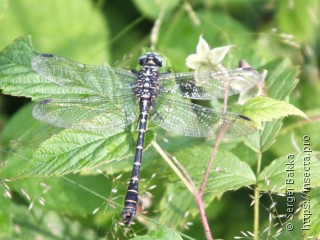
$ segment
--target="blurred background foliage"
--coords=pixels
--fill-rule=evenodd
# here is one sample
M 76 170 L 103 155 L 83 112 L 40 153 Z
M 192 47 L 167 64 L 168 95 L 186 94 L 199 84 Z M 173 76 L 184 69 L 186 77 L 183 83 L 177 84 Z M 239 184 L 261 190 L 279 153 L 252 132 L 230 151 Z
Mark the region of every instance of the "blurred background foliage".
M 240 59 L 245 59 L 255 68 L 261 69 L 263 65 L 277 59 L 289 58 L 293 65 L 300 66 L 299 84 L 290 98 L 290 102 L 305 112 L 312 120 L 307 123 L 304 119 L 291 118 L 285 119 L 285 124 L 272 148 L 264 156 L 264 166 L 273 159 L 295 151 L 295 144 L 301 145 L 301 138 L 305 133 L 310 136 L 313 150 L 320 150 L 320 81 L 319 77 L 320 55 L 320 41 L 319 20 L 320 2 L 316 0 L 193 0 L 188 1 L 176 0 L 134 0 L 130 1 L 100 0 L 41 0 L 0 0 L 0 50 L 20 35 L 31 35 L 34 48 L 43 53 L 51 53 L 84 63 L 100 65 L 106 63 L 112 66 L 130 69 L 135 68 L 137 59 L 143 47 L 148 47 L 152 44 L 170 60 L 173 71 L 188 71 L 185 62 L 186 57 L 195 51 L 196 45 L 201 34 L 212 47 L 235 44 L 223 63 L 227 68 L 234 68 Z M 145 224 L 148 219 L 139 217 L 140 222 L 128 230 L 118 224 L 127 180 L 129 176 L 127 172 L 120 178 L 122 171 L 130 169 L 132 158 L 127 161 L 116 162 L 107 167 L 109 175 L 94 172 L 71 175 L 62 178 L 26 179 L 1 184 L 3 194 L 0 198 L 0 239 L 34 239 L 38 237 L 45 239 L 123 239 L 130 236 L 146 234 L 156 226 Z M 7 166 L 1 174 L 2 179 L 16 175 L 42 140 L 41 136 L 52 134 L 53 130 L 33 120 L 31 116 L 31 106 L 28 99 L 0 95 L 0 163 Z M 249 206 L 251 190 L 241 189 L 235 192 L 226 192 L 220 200 L 215 200 L 206 210 L 214 236 L 227 239 L 240 235 L 240 231 L 252 231 L 253 211 Z M 155 152 L 149 149 L 143 159 L 153 159 L 157 161 L 144 161 L 143 172 L 143 192 L 148 192 L 148 186 L 157 185 L 152 191 L 153 198 L 147 198 L 153 205 L 149 212 L 165 210 L 168 203 L 164 200 L 170 198 L 172 193 L 178 191 L 173 183 L 168 187 L 162 182 L 168 180 L 160 175 L 170 170 Z M 167 218 L 158 221 L 175 227 L 180 231 L 196 239 L 204 238 L 199 216 L 194 213 L 175 220 L 175 213 L 167 212 Z M 179 137 L 173 139 L 173 145 L 166 148 L 173 149 L 203 140 L 197 139 L 192 140 Z M 195 204 L 189 193 L 184 196 L 178 204 L 182 213 L 189 212 L 182 205 Z M 261 226 L 268 226 L 268 211 L 262 207 L 261 216 Z M 11 190 L 12 198 L 5 197 L 7 183 Z M 262 203 L 266 206 L 270 205 L 270 198 L 263 196 Z M 285 209 L 285 201 L 279 199 L 279 209 Z M 251 151 L 244 150 L 239 155 L 249 155 Z M 119 206 L 105 201 L 115 200 Z M 277 239 L 288 239 L 285 234 Z M 153 172 L 157 172 L 157 176 L 152 178 Z M 164 191 L 168 196 L 162 196 Z M 161 197 L 161 202 L 156 199 Z

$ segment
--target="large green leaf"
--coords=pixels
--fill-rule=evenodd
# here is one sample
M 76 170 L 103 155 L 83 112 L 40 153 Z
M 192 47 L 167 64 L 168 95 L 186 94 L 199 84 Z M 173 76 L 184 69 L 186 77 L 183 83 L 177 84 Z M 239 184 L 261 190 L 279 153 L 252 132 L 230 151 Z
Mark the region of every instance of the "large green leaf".
M 251 99 L 244 104 L 242 108 L 242 114 L 249 117 L 258 124 L 259 128 L 262 121 L 270 121 L 284 117 L 290 115 L 295 115 L 307 118 L 305 114 L 300 110 L 294 106 L 286 102 L 266 97 L 257 97 Z
M 27 168 L 24 172 L 24 175 L 32 176 L 33 175 L 41 175 L 45 176 L 54 175 L 63 175 L 72 172 L 77 172 L 83 169 L 91 168 L 101 164 L 122 159 L 133 154 L 135 149 L 134 138 L 135 134 L 130 132 L 124 132 L 109 136 L 105 135 L 107 134 L 86 132 L 77 130 L 67 129 L 53 136 L 49 139 L 42 143 L 34 154 Z M 152 131 L 147 131 L 146 135 L 145 143 L 146 149 L 155 136 Z
M 90 83 L 87 82 L 83 93 L 81 93 L 74 87 L 62 87 L 46 80 L 34 72 L 31 66 L 31 62 L 34 57 L 39 54 L 39 53 L 34 50 L 31 44 L 31 38 L 28 36 L 23 36 L 18 38 L 4 49 L 0 54 L 0 89 L 2 89 L 3 93 L 18 96 L 23 96 L 32 98 L 34 100 L 38 100 L 58 97 L 75 97 L 80 96 L 84 97 L 89 95 L 86 89 L 90 91 Z
M 102 16 L 100 9 L 91 1 L 85 0 L 72 0 L 68 1 L 58 0 L 53 1 L 47 0 L 41 1 L 41 4 L 28 0 L 18 0 L 14 1 L 8 1 L 8 7 L 6 12 L 0 22 L 0 31 L 2 34 L 0 40 L 0 48 L 8 44 L 18 36 L 25 35 L 32 35 L 35 45 L 48 53 L 52 53 L 74 59 L 83 62 L 99 64 L 105 61 L 108 55 L 107 45 L 108 37 L 108 27 L 106 23 L 106 19 Z
M 230 152 L 220 150 L 217 154 L 214 161 L 206 186 L 205 192 L 215 193 L 219 195 L 224 192 L 228 190 L 235 190 L 241 187 L 250 185 L 254 183 L 256 179 L 254 174 L 248 164 L 242 161 Z M 208 147 L 200 146 L 190 148 L 178 151 L 175 155 L 177 159 L 184 167 L 196 185 L 196 186 L 200 187 L 204 174 L 207 164 L 209 160 L 212 149 Z M 173 175 L 171 179 L 177 179 L 177 176 Z
M 206 207 L 212 202 L 214 198 L 219 197 L 225 192 L 229 190 L 235 190 L 242 187 L 254 184 L 256 180 L 255 176 L 248 164 L 243 162 L 234 155 L 232 153 L 220 150 L 215 158 L 213 166 L 206 185 L 205 192 L 203 200 Z M 184 227 L 187 220 L 186 216 L 190 215 L 195 216 L 199 214 L 195 199 L 186 187 L 182 185 L 181 181 L 174 172 L 162 172 L 166 176 L 162 181 L 166 181 L 167 177 L 172 183 L 168 184 L 164 195 L 162 196 L 159 208 L 160 210 L 161 208 L 159 222 L 178 228 Z M 183 165 L 186 171 L 190 176 L 194 183 L 199 188 L 205 172 L 212 148 L 205 146 L 205 144 L 184 148 L 174 154 L 175 158 Z M 176 183 L 178 180 L 179 184 Z
M 6 10 L 7 10 L 8 0 L 0 0 L 0 22 L 1 20 L 4 15 Z
M 310 181 L 310 187 L 315 187 L 320 186 L 320 174 L 319 176 L 320 169 L 319 152 L 302 152 L 304 153 L 293 154 L 289 154 L 280 158 L 273 160 L 271 164 L 264 169 L 259 176 L 259 189 L 262 191 L 268 191 L 273 190 L 274 192 L 283 193 L 286 191 L 286 187 L 289 188 L 293 188 L 295 192 L 301 192 L 307 177 Z

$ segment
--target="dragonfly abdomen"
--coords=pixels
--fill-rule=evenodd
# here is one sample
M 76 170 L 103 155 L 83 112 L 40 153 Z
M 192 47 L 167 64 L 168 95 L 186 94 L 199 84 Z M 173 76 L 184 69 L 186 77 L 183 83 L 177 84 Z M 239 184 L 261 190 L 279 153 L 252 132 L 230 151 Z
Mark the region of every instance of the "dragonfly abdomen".
M 151 103 L 150 99 L 141 98 L 140 101 L 140 105 L 139 128 L 139 133 L 137 141 L 135 156 L 134 161 L 133 168 L 130 181 L 125 199 L 124 208 L 122 214 L 122 219 L 125 224 L 130 224 L 135 216 L 138 203 L 138 183 L 140 175 L 140 170 L 142 159 L 142 155 L 144 144 L 144 140 L 146 129 L 147 121 L 150 109 Z

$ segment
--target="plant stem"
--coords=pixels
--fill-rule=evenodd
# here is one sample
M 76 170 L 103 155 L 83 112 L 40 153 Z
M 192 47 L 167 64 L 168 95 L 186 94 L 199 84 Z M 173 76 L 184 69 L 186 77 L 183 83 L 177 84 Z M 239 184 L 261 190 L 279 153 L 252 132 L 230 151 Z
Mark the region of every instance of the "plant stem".
M 219 134 L 214 146 L 213 150 L 212 150 L 208 164 L 203 178 L 201 186 L 199 190 L 199 193 L 203 194 L 205 186 L 207 182 L 208 177 L 210 173 L 217 151 L 221 141 L 222 137 L 224 133 L 224 131 L 221 131 Z
M 258 240 L 259 238 L 258 233 L 259 235 L 259 189 L 257 185 L 256 185 L 254 189 L 254 220 L 254 240 Z
M 197 195 L 196 198 L 202 222 L 203 227 L 207 238 L 209 240 L 213 239 L 208 222 L 205 212 L 204 207 L 203 198 L 202 198 L 205 187 L 206 184 L 215 158 L 221 141 L 224 134 L 227 128 L 227 126 L 220 131 L 217 138 L 213 149 L 211 153 L 209 161 L 202 181 L 201 186 Z M 227 92 L 226 90 L 225 93 L 224 98 L 223 113 L 226 113 L 228 97 Z
M 205 209 L 202 197 L 202 193 L 201 192 L 197 192 L 199 193 L 195 196 L 199 211 L 201 218 L 202 223 L 207 240 L 213 240 L 213 239 L 210 228 L 208 221 L 206 216 Z
M 258 240 L 259 238 L 259 213 L 260 193 L 258 185 L 258 183 L 257 183 L 254 189 L 254 202 L 255 206 L 254 207 L 254 240 Z M 260 151 L 258 155 L 257 168 L 257 172 L 256 174 L 258 180 L 260 172 L 261 166 L 262 154 Z
M 219 146 L 223 136 L 227 128 L 227 127 L 221 129 L 216 140 L 214 147 L 211 153 L 210 157 L 206 170 L 201 186 L 199 191 L 201 194 L 201 198 L 210 172 Z M 228 86 L 224 86 L 225 90 L 224 92 L 224 96 L 223 113 L 225 114 L 227 109 L 228 93 Z M 223 124 L 224 126 L 224 123 Z

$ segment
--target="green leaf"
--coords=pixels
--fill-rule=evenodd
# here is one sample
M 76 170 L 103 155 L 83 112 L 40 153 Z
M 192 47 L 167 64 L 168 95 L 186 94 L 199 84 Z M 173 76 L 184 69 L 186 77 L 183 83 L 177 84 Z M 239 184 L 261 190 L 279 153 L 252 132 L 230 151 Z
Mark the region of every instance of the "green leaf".
M 124 132 L 109 136 L 103 134 L 80 131 L 81 130 L 66 129 L 55 135 L 41 144 L 33 156 L 28 166 L 23 174 L 28 176 L 39 175 L 47 176 L 54 175 L 63 175 L 72 172 L 77 172 L 81 170 L 94 167 L 104 163 L 109 163 L 113 161 L 117 161 L 123 159 L 128 156 L 133 154 L 135 150 L 134 137 L 136 134 L 133 132 Z M 146 149 L 155 136 L 153 131 L 146 131 L 145 148 Z
M 205 191 L 208 192 L 215 193 L 219 195 L 224 192 L 230 190 L 235 190 L 241 187 L 249 185 L 255 183 L 256 178 L 253 172 L 248 164 L 242 161 L 230 152 L 226 152 L 219 150 L 215 158 L 214 163 L 209 176 Z M 208 147 L 198 146 L 192 148 L 184 149 L 175 154 L 178 161 L 182 164 L 197 186 L 200 186 L 202 181 L 207 164 L 209 160 L 212 149 Z M 176 177 L 175 174 L 173 179 L 177 180 L 177 175 Z
M 255 176 L 248 164 L 240 160 L 230 152 L 218 151 L 210 174 L 205 189 L 204 202 L 207 207 L 216 197 L 220 197 L 223 193 L 229 190 L 235 190 L 242 187 L 254 184 L 256 180 Z M 167 185 L 165 193 L 162 197 L 159 208 L 163 209 L 160 214 L 159 222 L 176 227 L 184 227 L 186 223 L 186 217 L 188 214 L 195 216 L 199 214 L 194 198 L 174 172 L 170 171 L 167 174 L 169 179 L 172 183 Z M 203 143 L 198 146 L 188 147 L 181 150 L 174 154 L 175 158 L 182 164 L 186 171 L 190 176 L 198 189 L 202 181 L 208 163 L 212 148 L 205 147 Z
M 140 11 L 143 14 L 151 18 L 155 19 L 159 17 L 160 13 L 163 14 L 167 14 L 175 7 L 179 4 L 179 0 L 164 0 L 160 2 L 155 0 L 148 1 L 148 3 L 147 4 L 145 0 L 134 0 L 133 2 Z
M 33 37 L 35 46 L 46 51 L 46 53 L 52 53 L 80 61 L 80 62 L 101 63 L 106 60 L 108 53 L 107 42 L 109 38 L 107 18 L 103 16 L 100 8 L 96 6 L 93 2 L 84 0 L 85 1 L 72 0 L 66 1 L 62 0 L 48 1 L 44 1 L 39 4 L 31 4 L 29 0 L 15 0 L 8 3 L 9 7 L 0 22 L 0 33 L 7 33 L 2 35 L 0 42 L 0 48 L 6 45 L 18 36 L 29 34 Z
M 171 226 L 175 228 L 183 227 L 186 222 L 187 213 L 189 213 L 192 211 L 196 211 L 198 214 L 198 210 L 196 204 L 195 199 L 190 192 L 186 189 L 182 189 L 176 184 L 167 184 L 166 190 L 162 197 L 160 204 L 159 209 L 163 209 L 160 214 L 159 222 L 167 226 Z
M 169 228 L 159 228 L 159 229 L 151 231 L 148 235 L 141 236 L 137 236 L 131 239 L 134 240 L 180 240 L 184 239 L 180 236 L 180 234 L 173 230 Z
M 300 110 L 287 102 L 274 99 L 267 97 L 258 97 L 251 99 L 245 103 L 242 107 L 242 114 L 249 117 L 261 128 L 261 121 L 270 121 L 284 117 L 290 115 L 297 115 L 306 118 L 308 117 Z
M 38 52 L 34 51 L 31 42 L 31 38 L 28 36 L 23 36 L 18 38 L 12 43 L 5 48 L 0 54 L 0 87 L 4 94 L 8 94 L 18 96 L 33 97 L 35 100 L 39 94 L 46 98 L 50 98 L 51 94 L 46 94 L 47 88 L 55 88 L 55 90 L 59 90 L 56 84 L 51 83 L 47 81 L 42 78 L 32 70 L 31 65 L 31 61 L 36 55 L 37 57 Z
M 0 89 L 2 89 L 3 93 L 18 96 L 23 96 L 32 98 L 34 100 L 41 100 L 50 98 L 69 97 L 82 97 L 87 96 L 86 90 L 90 89 L 90 86 L 84 86 L 84 93 L 80 94 L 74 87 L 67 87 L 63 88 L 57 84 L 47 81 L 39 75 L 34 72 L 31 66 L 32 59 L 39 54 L 39 53 L 34 50 L 31 44 L 31 38 L 28 36 L 23 36 L 18 38 L 4 49 L 0 54 Z
M 260 68 L 268 70 L 268 75 L 266 81 L 266 93 L 268 97 L 280 100 L 284 100 L 293 90 L 296 86 L 298 82 L 297 77 L 300 71 L 297 66 L 292 66 L 290 59 L 284 58 L 286 59 L 278 59 L 274 60 L 263 66 Z
M 1 20 L 5 13 L 7 9 L 8 1 L 9 0 L 0 0 L 0 20 Z
M 259 176 L 259 187 L 260 191 L 271 191 L 279 193 L 284 193 L 286 190 L 286 188 L 293 188 L 295 192 L 302 192 L 304 184 L 304 181 L 306 177 L 310 179 L 310 187 L 316 187 L 320 186 L 320 163 L 319 159 L 320 157 L 319 152 L 303 152 L 305 153 L 293 154 L 289 154 L 280 158 L 273 160 L 271 164 L 264 169 Z M 286 181 L 291 183 L 286 184 Z M 310 176 L 306 176 L 310 174 Z
M 299 71 L 297 67 L 292 67 L 290 60 L 286 59 L 277 59 L 261 67 L 269 71 L 266 81 L 266 88 L 268 96 L 274 98 L 267 105 L 272 105 L 272 101 L 278 101 L 274 99 L 285 100 L 292 91 L 298 83 L 297 76 Z M 273 119 L 273 110 L 269 109 L 269 115 L 263 111 L 264 109 L 259 106 L 253 106 L 249 106 L 248 113 L 243 113 L 244 115 L 249 114 L 257 115 L 256 121 L 258 126 L 262 126 L 262 130 L 254 134 L 247 137 L 245 142 L 247 146 L 251 147 L 254 151 L 259 152 L 263 152 L 270 148 L 275 141 L 277 134 L 280 130 L 282 126 L 282 117 L 272 122 L 261 123 L 260 121 L 267 121 L 267 119 Z M 254 103 L 256 101 L 263 101 L 264 98 L 257 98 L 257 100 L 254 99 L 250 100 Z M 296 108 L 289 107 L 290 111 L 296 112 Z M 243 106 L 246 109 L 246 104 L 250 105 L 250 101 Z M 282 114 L 282 109 L 278 109 L 278 116 L 280 111 Z M 298 109 L 297 114 L 302 114 Z M 255 120 L 253 115 L 251 119 Z M 257 112 L 253 111 L 254 108 Z M 268 98 L 264 100 L 267 100 L 271 98 Z M 252 109 L 249 108 L 253 107 Z
M 256 152 L 263 152 L 269 149 L 272 144 L 276 141 L 275 137 L 276 137 L 282 126 L 282 119 L 279 119 L 272 122 L 270 122 L 262 123 L 262 129 L 255 133 L 246 137 L 245 140 L 245 144 L 250 147 L 250 148 Z

